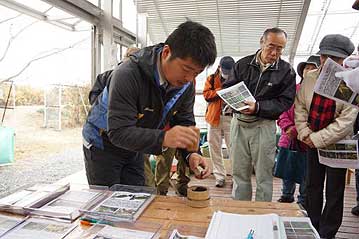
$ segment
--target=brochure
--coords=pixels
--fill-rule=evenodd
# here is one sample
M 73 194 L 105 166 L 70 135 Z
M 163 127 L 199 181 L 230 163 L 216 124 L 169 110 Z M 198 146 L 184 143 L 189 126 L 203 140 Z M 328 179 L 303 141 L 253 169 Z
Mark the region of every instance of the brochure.
M 249 106 L 244 103 L 245 99 L 247 101 L 256 102 L 255 98 L 253 97 L 251 93 L 248 89 L 244 82 L 239 82 L 239 83 L 228 88 L 217 91 L 218 96 L 219 96 L 232 108 L 237 111 L 240 111 L 245 109 L 249 107 Z
M 239 238 L 248 238 L 250 231 L 254 239 L 286 239 L 285 231 L 284 226 L 280 218 L 277 214 L 251 215 L 245 215 L 229 213 L 219 211 L 214 213 L 205 237 L 207 239 Z
M 310 219 L 307 217 L 281 217 L 282 220 L 284 225 L 287 238 L 288 239 L 320 239 L 320 237 L 318 233 L 314 227 L 311 223 Z
M 359 95 L 351 90 L 342 79 L 335 76 L 336 72 L 347 70 L 345 68 L 334 61 L 332 59 L 328 58 L 325 63 L 317 80 L 314 89 L 315 92 L 319 94 L 327 97 L 336 101 L 341 102 L 350 106 L 353 106 L 359 109 Z
M 71 224 L 47 220 L 45 219 L 30 218 L 25 221 L 6 233 L 2 236 L 0 238 L 5 239 L 62 239 L 73 230 L 77 226 Z
M 154 238 L 155 234 L 156 233 L 137 230 L 108 226 L 106 226 L 98 232 L 93 238 L 94 239 L 105 239 L 103 238 L 110 239 L 150 239 Z
M 12 217 L 10 216 L 0 215 L 0 237 L 24 221 L 27 218 Z
M 325 165 L 335 168 L 352 168 L 359 169 L 358 145 L 358 140 L 341 140 L 334 144 L 322 149 L 318 149 L 319 162 Z
M 100 203 L 93 208 L 89 210 L 85 210 L 85 214 L 84 218 L 86 219 L 101 221 L 105 222 L 106 221 L 112 222 L 121 221 L 135 221 L 140 215 L 147 206 L 151 203 L 155 196 L 154 193 L 155 189 L 149 187 L 137 186 L 119 185 L 115 185 L 110 188 L 110 191 L 108 197 Z
M 35 208 L 40 207 L 67 191 L 70 187 L 69 184 L 64 185 L 48 184 L 37 184 L 37 185 L 21 190 L 5 197 L 0 200 L 0 211 L 7 211 L 12 213 L 23 214 L 28 214 L 25 208 L 33 207 Z
M 89 208 L 96 204 L 105 198 L 104 192 L 106 191 L 101 190 L 91 189 L 87 188 L 87 189 L 70 190 L 43 206 L 39 208 L 27 208 L 31 213 L 31 214 L 58 218 L 70 220 L 72 221 L 79 217 L 81 214 L 80 210 L 83 209 Z

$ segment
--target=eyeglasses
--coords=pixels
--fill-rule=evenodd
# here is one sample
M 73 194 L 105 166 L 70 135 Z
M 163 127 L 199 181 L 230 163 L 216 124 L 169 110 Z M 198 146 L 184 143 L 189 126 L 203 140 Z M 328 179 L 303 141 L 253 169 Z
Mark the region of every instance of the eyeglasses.
M 267 45 L 264 45 L 264 47 L 268 50 L 272 52 L 274 51 L 278 54 L 282 54 L 284 50 L 284 48 L 280 46 L 270 45 L 271 44 Z

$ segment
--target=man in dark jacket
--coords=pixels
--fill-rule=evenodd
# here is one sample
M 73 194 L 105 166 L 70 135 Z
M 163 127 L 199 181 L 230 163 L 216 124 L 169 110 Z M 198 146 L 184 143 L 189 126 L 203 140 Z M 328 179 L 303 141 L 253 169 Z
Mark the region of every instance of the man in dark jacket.
M 183 155 L 192 170 L 196 170 L 200 164 L 204 169 L 199 178 L 206 178 L 209 174 L 208 165 L 204 158 L 195 152 L 186 151 L 198 142 L 197 132 L 192 128 L 195 124 L 193 110 L 195 94 L 193 80 L 207 66 L 213 64 L 216 57 L 216 47 L 213 35 L 208 28 L 194 22 L 185 22 L 178 27 L 167 39 L 165 43 L 145 48 L 130 56 L 130 60 L 119 65 L 111 74 L 111 80 L 97 99 L 89 114 L 83 129 L 85 164 L 87 176 L 89 184 L 110 186 L 114 184 L 144 185 L 143 160 L 143 153 L 160 154 L 168 148 L 176 148 L 181 149 Z M 162 130 L 168 121 L 172 128 L 166 132 Z
M 233 185 L 232 198 L 240 200 L 252 200 L 251 176 L 253 165 L 255 169 L 257 186 L 256 191 L 256 201 L 272 201 L 272 195 L 273 181 L 272 170 L 274 163 L 276 126 L 275 121 L 280 116 L 282 112 L 287 111 L 293 103 L 295 95 L 295 72 L 288 62 L 283 61 L 280 57 L 285 47 L 287 40 L 287 34 L 282 29 L 276 28 L 272 28 L 266 30 L 260 40 L 261 48 L 256 54 L 245 57 L 236 62 L 229 77 L 229 80 L 224 82 L 224 87 L 228 87 L 243 81 L 257 102 L 245 102 L 248 106 L 248 108 L 236 113 L 232 121 L 231 130 L 231 140 L 232 144 L 231 157 L 233 161 Z

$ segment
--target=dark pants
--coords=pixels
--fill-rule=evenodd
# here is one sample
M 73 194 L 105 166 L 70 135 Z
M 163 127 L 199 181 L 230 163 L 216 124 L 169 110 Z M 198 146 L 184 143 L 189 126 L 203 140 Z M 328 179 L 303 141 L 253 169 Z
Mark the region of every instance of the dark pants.
M 136 185 L 145 185 L 144 168 L 144 161 L 143 154 L 139 153 L 130 152 L 126 153 L 114 152 L 103 150 L 98 149 L 92 146 L 90 150 L 85 147 L 83 147 L 86 173 L 89 185 L 111 186 L 115 184 Z
M 282 192 L 282 196 L 290 199 L 294 200 L 294 195 L 296 187 L 296 182 L 289 180 L 282 179 L 282 187 L 283 185 Z M 300 185 L 299 183 L 299 188 L 298 203 L 304 204 L 305 203 L 306 191 L 305 185 L 305 181 L 303 179 L 303 181 Z
M 356 190 L 357 196 L 356 198 L 358 206 L 359 204 L 359 169 L 356 169 L 355 171 L 356 185 Z
M 319 163 L 317 149 L 309 149 L 307 153 L 308 158 L 306 183 L 307 185 L 307 192 L 306 203 L 307 211 L 313 225 L 317 230 L 322 238 L 334 238 L 342 222 L 343 212 L 344 195 L 345 183 L 346 169 L 332 168 Z M 326 200 L 325 206 L 323 210 L 323 193 L 325 176 L 327 176 L 326 183 L 326 190 L 325 194 Z

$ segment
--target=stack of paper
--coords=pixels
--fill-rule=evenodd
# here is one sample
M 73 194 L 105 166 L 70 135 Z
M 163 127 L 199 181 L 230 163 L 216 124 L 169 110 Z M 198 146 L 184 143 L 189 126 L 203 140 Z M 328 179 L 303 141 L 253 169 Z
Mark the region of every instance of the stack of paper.
M 83 189 L 81 190 L 72 190 L 68 191 L 59 197 L 48 203 L 40 208 L 28 208 L 31 214 L 58 218 L 70 220 L 74 220 L 80 216 L 81 214 L 80 210 L 83 210 L 91 207 L 99 202 L 104 199 L 104 191 L 100 190 L 90 189 Z
M 28 188 L 14 193 L 4 198 L 0 199 L 0 210 L 20 214 L 26 214 L 27 212 L 25 208 L 33 207 L 36 208 L 40 207 L 62 194 L 70 188 L 69 184 L 64 185 L 48 184 L 38 184 Z
M 221 212 L 220 211 L 214 213 L 209 227 L 206 234 L 206 239 L 218 239 L 223 238 L 227 239 L 248 238 L 249 231 L 254 231 L 253 238 L 258 239 L 312 239 L 320 239 L 320 236 L 312 225 L 309 218 L 301 217 L 280 217 L 276 214 L 254 215 L 244 215 Z
M 275 214 L 257 215 L 244 215 L 228 213 L 219 211 L 214 213 L 209 227 L 206 234 L 206 239 L 221 239 L 225 238 L 227 239 L 246 238 L 251 230 L 254 230 L 253 238 L 258 239 L 279 239 L 286 238 L 283 223 L 281 223 L 279 216 Z
M 18 225 L 22 223 L 25 219 L 23 218 L 13 217 L 2 215 L 0 215 L 0 237 Z
M 109 226 L 105 226 L 102 230 L 99 231 L 93 239 L 144 239 L 153 239 L 156 233 L 154 232 L 149 232 L 138 230 L 129 229 L 125 228 L 121 228 Z
M 85 219 L 93 219 L 99 221 L 108 221 L 112 222 L 121 221 L 135 221 L 154 198 L 155 197 L 153 188 L 138 186 L 119 185 L 115 185 L 110 188 L 109 196 L 104 200 L 89 210 L 84 210 L 85 214 Z
M 10 230 L 5 233 L 1 238 L 4 239 L 61 239 L 71 232 L 76 226 L 72 224 L 53 221 L 43 219 L 29 218 Z

